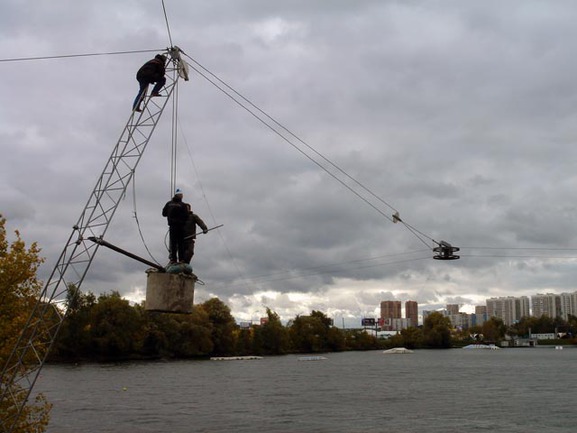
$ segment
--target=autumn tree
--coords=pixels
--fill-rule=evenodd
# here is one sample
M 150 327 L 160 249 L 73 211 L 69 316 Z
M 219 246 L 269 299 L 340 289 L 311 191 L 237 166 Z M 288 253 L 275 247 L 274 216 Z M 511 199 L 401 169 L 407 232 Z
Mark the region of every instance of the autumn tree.
M 223 356 L 233 354 L 236 346 L 235 335 L 236 324 L 229 307 L 217 298 L 213 298 L 198 306 L 205 311 L 212 326 L 211 333 L 213 348 L 212 355 Z
M 379 348 L 379 342 L 377 338 L 373 335 L 371 335 L 363 330 L 353 329 L 355 330 L 348 330 L 344 332 L 345 345 L 346 349 L 353 350 L 373 350 Z
M 323 331 L 323 327 L 319 320 L 309 316 L 298 316 L 289 323 L 289 333 L 293 349 L 298 352 L 305 353 L 322 352 L 326 351 L 321 335 Z
M 433 312 L 425 318 L 423 326 L 423 342 L 426 347 L 433 348 L 450 348 L 452 344 L 451 339 L 451 323 L 449 318 L 438 312 Z
M 42 283 L 36 279 L 36 274 L 39 266 L 44 260 L 39 256 L 40 250 L 35 242 L 27 248 L 18 231 L 14 231 L 16 239 L 10 243 L 7 237 L 6 226 L 6 220 L 0 214 L 0 366 L 3 372 L 16 365 L 8 365 L 10 355 L 42 290 Z M 45 431 L 49 418 L 50 405 L 43 396 L 39 394 L 34 401 L 26 403 L 12 431 L 17 433 L 40 432 Z M 0 391 L 15 398 L 0 400 L 0 413 L 2 417 L 2 422 L 13 419 L 27 394 L 19 384 L 5 382 L 10 379 L 10 375 L 1 375 Z
M 90 317 L 90 333 L 91 339 L 94 345 L 95 355 L 105 358 L 124 358 L 139 352 L 143 338 L 142 334 L 143 326 L 143 322 L 142 318 L 136 309 L 130 306 L 129 302 L 121 297 L 117 291 L 114 291 L 109 294 L 103 294 L 99 296 L 98 301 L 91 310 Z
M 420 328 L 414 327 L 409 327 L 401 330 L 400 334 L 402 345 L 403 346 L 409 349 L 414 349 L 422 347 L 423 341 L 423 332 Z
M 191 314 L 149 313 L 148 323 L 165 324 L 157 329 L 165 335 L 165 353 L 172 357 L 184 358 L 208 356 L 214 348 L 211 338 L 213 328 L 210 322 L 208 313 L 204 309 L 200 308 L 194 307 Z
M 568 333 L 569 333 L 571 337 L 575 338 L 577 334 L 577 316 L 569 314 L 568 317 L 567 325 Z
M 257 354 L 260 354 L 260 348 L 262 345 L 255 332 L 255 327 L 243 328 L 239 328 L 234 331 L 234 336 L 236 343 L 234 353 L 239 356 L 245 356 Z
M 290 341 L 287 329 L 283 326 L 277 313 L 273 312 L 270 308 L 267 308 L 267 322 L 255 328 L 254 332 L 255 354 L 275 355 L 284 354 L 289 351 Z
M 83 293 L 74 285 L 69 285 L 67 292 L 66 300 L 67 314 L 54 343 L 53 348 L 49 356 L 49 360 L 77 360 L 90 357 L 92 348 L 90 333 L 91 325 L 91 310 L 95 306 L 97 301 L 95 296 L 92 292 Z
M 482 333 L 484 337 L 484 341 L 489 342 L 497 342 L 503 339 L 505 335 L 507 329 L 502 320 L 496 317 L 492 317 L 482 324 Z
M 322 312 L 313 310 L 310 316 L 297 316 L 290 324 L 289 329 L 289 333 L 293 347 L 297 352 L 325 352 L 331 350 L 343 350 L 345 347 L 345 339 L 340 330 L 332 327 L 332 320 Z

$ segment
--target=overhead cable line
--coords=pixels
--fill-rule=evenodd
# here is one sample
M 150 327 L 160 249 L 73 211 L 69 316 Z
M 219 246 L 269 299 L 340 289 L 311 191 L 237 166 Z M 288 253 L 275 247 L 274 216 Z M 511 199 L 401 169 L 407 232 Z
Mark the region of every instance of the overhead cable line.
M 173 195 L 177 187 L 178 173 L 178 168 L 177 164 L 178 160 L 177 156 L 178 150 L 178 135 L 177 131 L 178 123 L 178 82 L 176 82 L 175 87 L 174 97 L 172 101 L 171 133 L 171 154 L 170 171 L 171 175 L 170 182 L 170 189 L 169 196 Z
M 195 60 L 184 54 L 197 64 L 201 68 L 233 92 L 275 124 L 306 147 L 332 166 L 341 173 L 375 198 L 387 206 L 394 212 L 398 212 L 398 210 L 357 180 L 351 176 L 339 166 L 335 163 L 327 158 L 306 142 L 274 118 L 257 106 L 250 100 L 241 94 Z M 384 215 L 392 222 L 393 220 L 386 215 Z
M 197 181 L 205 203 L 206 203 L 207 208 L 213 222 L 216 224 L 216 219 L 209 202 L 205 191 L 204 186 L 200 178 L 199 172 L 194 160 L 188 141 L 181 126 L 181 122 L 177 119 L 178 126 L 184 142 L 191 164 L 196 175 Z M 222 242 L 230 259 L 234 266 L 238 274 L 240 279 L 249 280 L 244 275 L 237 263 L 227 243 L 225 238 L 220 230 L 216 230 Z
M 329 274 L 336 274 L 353 271 L 354 270 L 371 268 L 381 266 L 386 266 L 410 262 L 425 260 L 429 260 L 431 256 L 427 255 L 426 257 L 421 257 L 399 260 L 383 263 L 373 264 L 338 270 L 330 270 L 307 273 L 303 272 L 297 275 L 282 277 L 283 276 L 274 277 L 274 275 L 269 278 L 265 276 L 258 278 L 251 278 L 256 283 L 267 283 L 284 281 L 298 279 L 320 275 Z M 231 286 L 223 284 L 212 288 L 216 289 L 223 287 L 231 288 Z
M 335 263 L 311 267 L 299 268 L 299 272 L 314 271 L 322 271 L 321 273 L 329 272 L 330 268 L 339 267 L 384 259 L 410 255 L 430 251 L 427 249 L 421 249 L 419 250 L 415 250 L 402 253 L 390 254 L 351 260 L 344 262 Z M 263 274 L 252 276 L 250 278 L 257 279 L 281 276 L 290 273 L 294 273 L 294 270 L 287 270 L 269 274 Z M 384 263 L 378 263 L 374 265 L 362 266 L 360 267 L 362 268 L 389 264 L 389 261 Z M 411 261 L 415 259 L 407 259 Z M 351 269 L 357 269 L 356 267 Z M 325 271 L 321 270 L 328 269 Z
M 170 28 L 169 24 L 166 10 L 164 2 L 164 0 L 162 0 L 162 5 L 165 19 L 167 30 L 168 36 L 169 38 L 170 46 L 173 47 L 172 39 L 171 34 Z
M 154 262 L 160 266 L 158 261 L 152 254 L 147 244 L 142 231 L 138 217 L 136 198 L 137 194 L 136 193 L 136 180 L 135 171 L 133 170 L 132 194 L 133 196 L 133 218 L 135 219 L 138 231 L 143 244 L 149 256 Z
M 390 204 L 348 173 L 338 165 L 327 158 L 279 122 L 233 88 L 186 53 L 182 53 L 199 67 L 190 66 L 194 70 L 272 131 L 356 196 L 388 220 L 392 222 L 400 222 L 416 237 L 429 248 L 431 248 L 424 238 L 438 245 L 439 243 L 431 237 L 407 223 L 402 219 L 398 217 L 398 211 Z M 298 141 L 324 161 L 371 196 L 395 212 L 397 217 L 391 217 L 374 204 L 330 170 L 290 140 L 266 120 L 253 111 L 250 107 L 256 110 L 272 123 Z M 0 62 L 9 62 L 71 58 L 97 56 L 130 54 L 161 51 L 164 49 L 156 49 L 152 50 L 141 50 L 110 52 L 73 54 L 52 56 L 46 56 L 0 59 Z M 162 2 L 170 43 L 172 47 L 172 39 L 164 2 Z M 248 104 L 248 106 L 225 89 L 228 89 Z M 205 74 L 210 74 L 213 79 Z M 214 81 L 218 81 L 222 86 Z
M 14 58 L 0 59 L 0 63 L 3 62 L 17 62 L 24 61 L 47 60 L 58 59 L 71 58 L 86 57 L 97 56 L 114 55 L 137 54 L 142 53 L 163 51 L 165 49 L 161 48 L 162 49 L 146 50 L 120 51 L 114 52 L 87 53 L 75 54 L 62 55 L 48 56 L 28 57 Z
M 549 251 L 577 251 L 577 248 L 553 248 L 531 247 L 487 247 L 471 246 L 463 247 L 463 248 L 483 250 L 526 250 Z
M 192 69 L 212 84 L 250 114 L 325 172 L 376 211 L 382 216 L 392 222 L 400 222 L 423 243 L 429 248 L 431 248 L 423 238 L 426 238 L 436 244 L 439 244 L 434 239 L 406 223 L 398 216 L 398 211 L 391 205 L 372 191 L 367 187 L 347 173 L 339 166 L 327 158 L 291 131 L 261 109 L 248 99 L 235 90 L 229 85 L 194 59 L 185 53 L 182 53 L 199 67 L 190 64 Z M 394 211 L 397 217 L 392 217 L 387 214 L 339 177 L 280 132 L 278 128 L 284 131 L 298 141 L 323 160 L 370 195 Z M 260 116 L 259 113 L 266 117 Z
M 429 248 L 409 251 L 402 253 L 387 254 L 378 256 L 349 260 L 345 262 L 335 263 L 311 267 L 301 268 L 297 271 L 300 275 L 294 276 L 295 270 L 290 270 L 280 271 L 269 274 L 260 274 L 246 277 L 239 267 L 231 252 L 225 239 L 220 231 L 218 231 L 228 255 L 235 267 L 240 281 L 246 282 L 245 290 L 249 285 L 254 286 L 259 282 L 263 283 L 267 281 L 281 281 L 285 280 L 330 273 L 335 267 L 348 266 L 350 270 L 366 268 L 389 264 L 389 262 L 354 267 L 350 268 L 351 265 L 380 260 L 387 258 L 393 258 L 426 252 L 430 250 Z M 192 166 L 196 174 L 198 184 L 213 222 L 215 219 L 197 168 L 192 153 L 190 146 L 182 128 L 182 123 L 177 120 L 178 128 L 180 132 Z M 398 263 L 415 260 L 421 260 L 424 258 L 413 258 L 392 262 Z
M 489 258 L 523 258 L 546 259 L 577 259 L 577 256 L 557 256 L 535 255 L 517 255 L 495 254 L 490 255 L 476 254 L 461 254 L 461 257 Z
M 577 252 L 577 248 L 561 248 L 539 247 L 489 247 L 470 246 L 466 247 L 469 251 L 480 251 L 479 255 L 475 253 L 463 254 L 462 257 L 489 258 L 524 258 L 547 259 L 577 259 L 577 256 L 573 255 L 558 255 L 565 252 L 568 254 L 574 254 Z M 548 255 L 548 253 L 558 253 L 555 255 Z M 487 253 L 482 253 L 481 251 L 487 251 Z M 488 253 L 491 251 L 496 251 L 493 253 Z M 511 251 L 510 255 L 507 251 Z

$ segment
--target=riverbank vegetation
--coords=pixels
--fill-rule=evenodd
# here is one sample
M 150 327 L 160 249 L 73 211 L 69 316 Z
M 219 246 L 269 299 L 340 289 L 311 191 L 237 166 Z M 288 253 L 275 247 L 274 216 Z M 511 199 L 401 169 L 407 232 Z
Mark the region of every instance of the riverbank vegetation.
M 357 349 L 364 350 L 380 348 L 379 343 L 375 337 L 362 332 L 345 332 L 332 326 L 331 320 L 322 312 L 312 311 L 310 315 L 297 317 L 284 326 L 276 313 L 268 308 L 266 318 L 262 324 L 244 327 L 237 326 L 228 306 L 218 299 L 214 298 L 195 306 L 191 314 L 179 314 L 148 312 L 140 305 L 131 305 L 116 292 L 95 296 L 91 293 L 79 293 L 73 286 L 68 293 L 69 312 L 63 324 L 50 356 L 51 361 L 107 360 L 145 358 L 193 358 L 217 356 L 264 355 L 277 355 L 289 353 L 309 353 Z
M 35 242 L 28 249 L 16 230 L 15 239 L 11 243 L 8 239 L 5 226 L 6 221 L 0 214 L 0 368 L 7 373 L 0 376 L 0 391 L 5 392 L 8 397 L 0 401 L 0 414 L 4 426 L 11 426 L 13 432 L 21 433 L 45 431 L 48 422 L 51 405 L 42 394 L 36 396 L 34 400 L 22 405 L 28 390 L 11 380 L 12 375 L 16 368 L 16 374 L 24 375 L 32 368 L 25 365 L 20 365 L 17 358 L 11 356 L 12 350 L 15 346 L 20 334 L 41 291 L 41 284 L 36 278 L 36 272 L 42 260 L 39 256 L 40 251 Z M 21 415 L 16 416 L 20 407 L 22 407 Z
M 277 355 L 292 353 L 317 353 L 352 350 L 374 350 L 402 346 L 412 349 L 457 347 L 477 342 L 498 342 L 512 335 L 525 335 L 530 327 L 535 332 L 548 332 L 556 325 L 565 329 L 577 328 L 577 320 L 569 323 L 550 320 L 546 318 L 537 319 L 529 318 L 523 320 L 514 327 L 508 328 L 498 318 L 492 318 L 479 327 L 463 331 L 454 330 L 448 317 L 436 312 L 429 315 L 422 326 L 405 329 L 398 334 L 387 339 L 378 339 L 372 329 L 343 329 L 333 326 L 332 320 L 321 311 L 313 311 L 307 315 L 298 316 L 283 325 L 278 315 L 268 308 L 265 317 L 258 325 L 242 326 L 237 325 L 228 306 L 216 297 L 195 306 L 191 314 L 178 314 L 149 312 L 141 305 L 132 305 L 117 292 L 106 293 L 97 297 L 90 292 L 82 293 L 70 286 L 67 299 L 69 311 L 49 357 L 51 362 L 104 361 L 129 359 L 188 358 L 202 358 L 216 356 Z
M 336 351 L 385 349 L 399 344 L 414 348 L 451 348 L 450 322 L 438 312 L 430 315 L 422 328 L 411 328 L 388 340 L 379 339 L 362 329 L 348 330 L 334 327 L 331 319 L 322 312 L 313 310 L 309 315 L 298 316 L 283 325 L 279 317 L 273 310 L 267 309 L 265 318 L 260 324 L 242 327 L 237 325 L 228 306 L 216 297 L 194 307 L 191 315 L 149 312 L 140 305 L 132 305 L 117 292 L 103 294 L 97 297 L 90 292 L 82 293 L 70 286 L 67 299 L 68 313 L 49 357 L 51 362 L 64 361 L 175 358 L 198 358 L 215 356 L 280 355 L 290 353 L 319 353 Z

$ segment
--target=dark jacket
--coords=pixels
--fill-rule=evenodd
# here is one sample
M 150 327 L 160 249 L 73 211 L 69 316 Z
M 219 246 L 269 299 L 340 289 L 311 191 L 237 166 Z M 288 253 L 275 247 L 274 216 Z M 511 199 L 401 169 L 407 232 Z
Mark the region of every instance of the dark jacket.
M 206 225 L 202 219 L 196 214 L 191 211 L 188 215 L 184 228 L 185 240 L 196 239 L 196 227 L 198 224 L 203 231 L 207 231 L 208 229 Z
M 167 217 L 168 225 L 171 226 L 184 226 L 188 217 L 188 208 L 186 204 L 182 200 L 180 197 L 174 196 L 171 201 L 167 202 L 164 207 L 162 211 L 162 216 Z
M 138 71 L 136 77 L 138 81 L 143 81 L 156 82 L 164 77 L 165 73 L 165 66 L 163 61 L 159 59 L 154 58 L 143 65 Z

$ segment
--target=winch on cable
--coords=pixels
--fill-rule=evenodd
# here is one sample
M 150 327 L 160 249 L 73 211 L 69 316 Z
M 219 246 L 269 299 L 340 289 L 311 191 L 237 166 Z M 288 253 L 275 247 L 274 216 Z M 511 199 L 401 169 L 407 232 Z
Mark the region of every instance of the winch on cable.
M 460 247 L 454 247 L 446 241 L 441 241 L 437 244 L 440 246 L 433 248 L 433 252 L 439 253 L 432 258 L 439 260 L 455 260 L 461 257 L 452 253 L 460 251 Z

